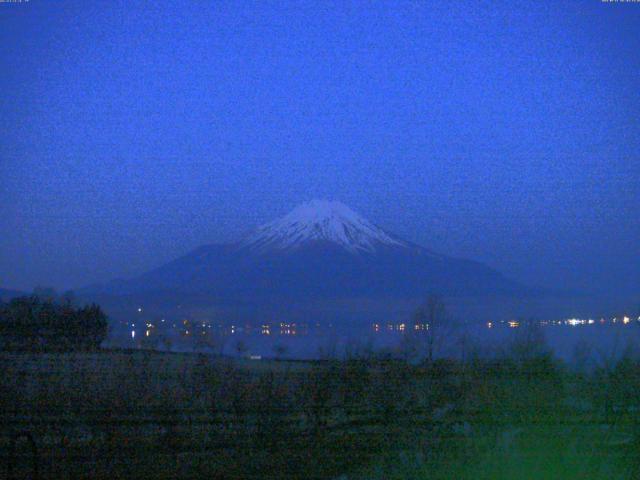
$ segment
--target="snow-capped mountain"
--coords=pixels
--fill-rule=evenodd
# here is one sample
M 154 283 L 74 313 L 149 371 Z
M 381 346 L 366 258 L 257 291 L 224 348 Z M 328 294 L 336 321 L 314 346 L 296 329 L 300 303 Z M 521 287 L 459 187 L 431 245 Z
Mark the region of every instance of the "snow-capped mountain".
M 312 242 L 328 242 L 339 246 L 350 252 L 375 252 L 377 248 L 386 246 L 401 247 L 409 247 L 408 243 L 396 238 L 370 222 L 343 204 L 336 201 L 313 200 L 299 206 L 283 217 L 261 226 L 256 231 L 239 243 L 241 247 L 263 252 L 275 249 L 280 250 L 291 250 L 302 247 Z
M 146 306 L 153 301 L 162 301 L 165 305 L 190 303 L 215 307 L 233 304 L 232 311 L 251 305 L 254 310 L 264 316 L 267 306 L 279 305 L 286 310 L 292 305 L 309 304 L 319 301 L 343 306 L 346 299 L 396 299 L 419 298 L 429 293 L 460 297 L 510 295 L 522 293 L 526 288 L 502 276 L 499 272 L 477 262 L 445 256 L 392 235 L 338 202 L 315 200 L 299 206 L 284 216 L 260 227 L 236 243 L 205 245 L 167 264 L 132 279 L 112 283 L 99 290 L 93 290 L 93 297 L 126 298 L 128 302 L 142 300 Z M 334 319 L 341 312 L 333 308 Z M 315 307 L 306 316 L 318 313 Z

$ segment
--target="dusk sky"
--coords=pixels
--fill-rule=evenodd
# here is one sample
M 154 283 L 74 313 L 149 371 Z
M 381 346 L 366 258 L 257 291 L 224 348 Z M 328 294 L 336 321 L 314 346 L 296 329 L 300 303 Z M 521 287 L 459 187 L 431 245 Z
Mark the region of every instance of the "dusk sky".
M 229 241 L 313 198 L 338 199 L 388 231 L 442 253 L 482 261 L 513 278 L 529 284 L 587 290 L 636 292 L 640 281 L 640 4 L 603 3 L 599 0 L 479 2 L 325 2 L 215 2 L 59 1 L 31 0 L 24 3 L 0 3 L 0 287 L 29 290 L 40 284 L 66 289 L 141 273 L 203 244 Z

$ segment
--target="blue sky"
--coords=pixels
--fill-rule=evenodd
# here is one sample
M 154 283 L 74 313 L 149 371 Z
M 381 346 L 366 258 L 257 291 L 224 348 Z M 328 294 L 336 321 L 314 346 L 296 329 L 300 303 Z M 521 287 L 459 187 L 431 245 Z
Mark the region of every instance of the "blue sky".
M 31 0 L 22 4 L 0 4 L 0 286 L 27 289 L 41 283 L 62 289 L 139 273 L 203 244 L 230 240 L 311 198 L 339 199 L 387 230 L 446 254 L 480 260 L 519 280 L 532 284 L 637 293 L 640 275 L 640 4 L 609 4 L 595 0 L 527 2 L 265 2 L 104 2 Z

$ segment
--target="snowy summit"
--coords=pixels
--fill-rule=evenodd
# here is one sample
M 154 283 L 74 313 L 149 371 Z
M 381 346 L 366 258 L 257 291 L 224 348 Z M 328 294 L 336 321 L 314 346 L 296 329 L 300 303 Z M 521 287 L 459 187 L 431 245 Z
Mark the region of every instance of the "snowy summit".
M 298 206 L 284 217 L 263 225 L 241 242 L 241 246 L 261 251 L 274 249 L 281 250 L 290 250 L 311 242 L 322 241 L 336 244 L 353 253 L 364 252 L 375 252 L 377 247 L 386 246 L 394 246 L 405 247 L 406 243 L 394 237 L 365 219 L 345 205 L 337 201 L 313 200 Z

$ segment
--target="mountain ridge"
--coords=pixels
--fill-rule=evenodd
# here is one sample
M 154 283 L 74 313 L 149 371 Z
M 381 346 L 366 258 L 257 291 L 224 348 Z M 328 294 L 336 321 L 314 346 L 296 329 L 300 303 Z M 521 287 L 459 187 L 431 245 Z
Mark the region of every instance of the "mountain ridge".
M 282 217 L 259 227 L 252 233 L 235 243 L 203 245 L 174 260 L 131 279 L 112 283 L 99 290 L 112 295 L 143 295 L 163 291 L 187 298 L 194 296 L 210 298 L 212 302 L 239 302 L 260 299 L 264 301 L 294 301 L 313 298 L 378 297 L 412 297 L 432 293 L 447 295 L 508 295 L 524 292 L 527 288 L 508 279 L 495 270 L 475 261 L 445 256 L 386 232 L 339 202 L 313 200 L 297 207 Z

